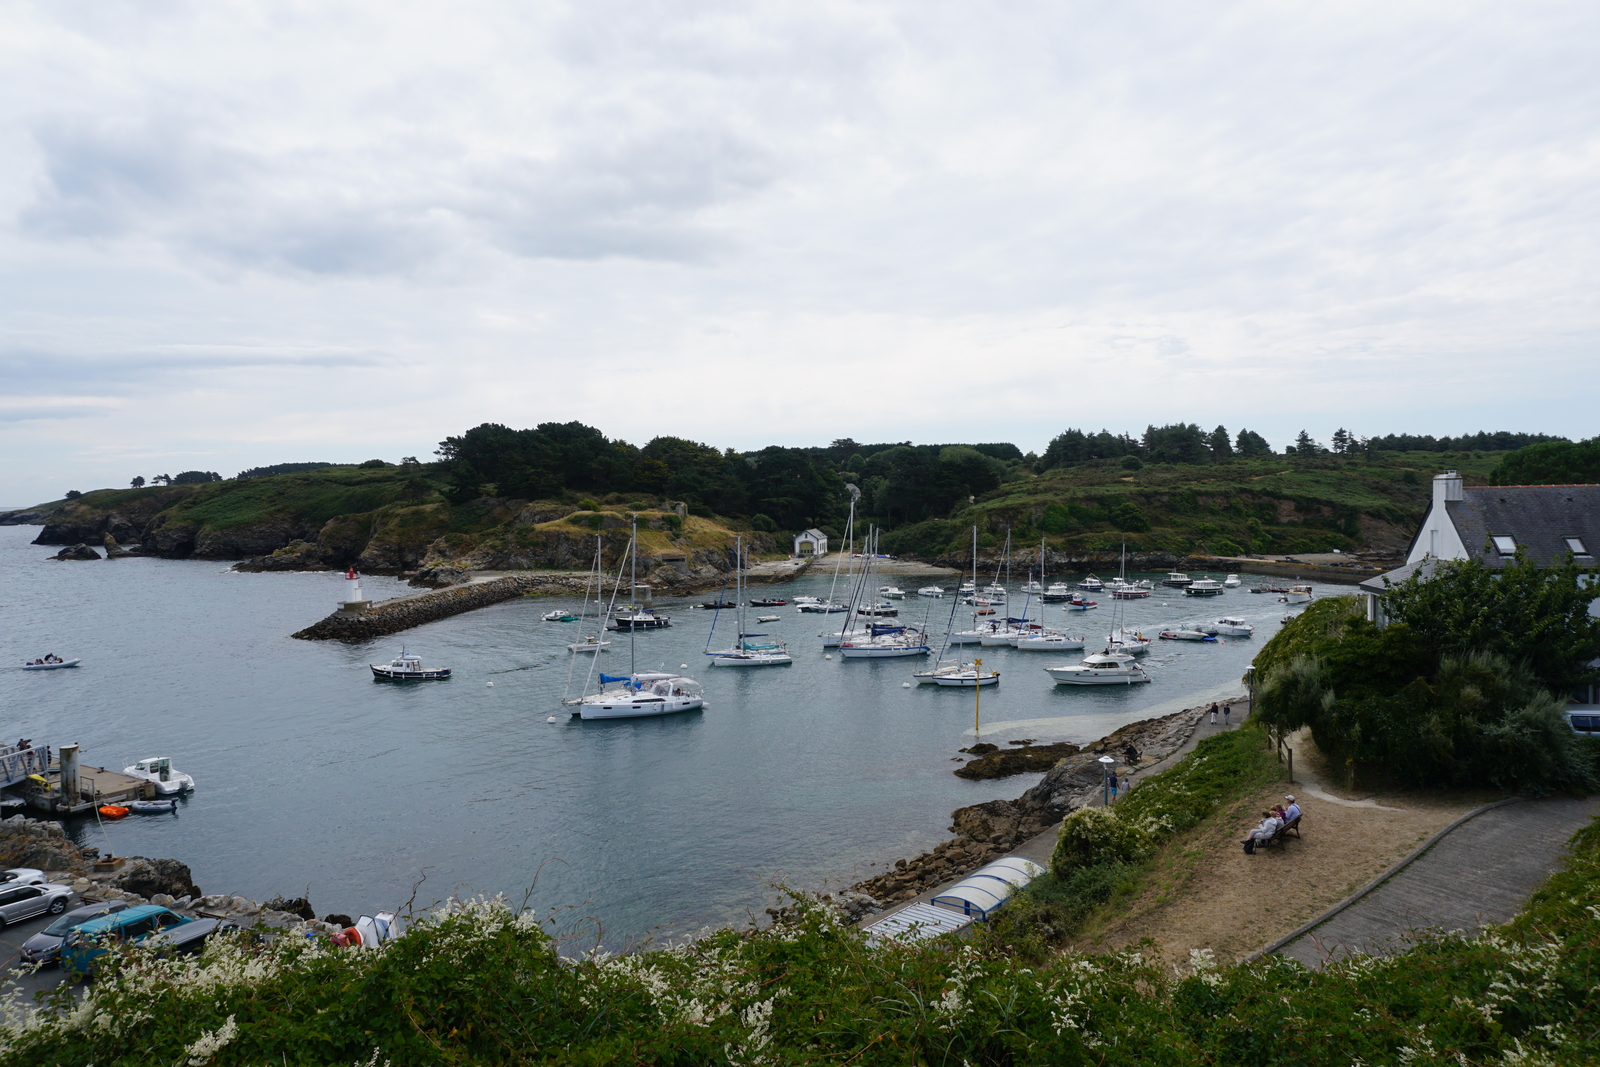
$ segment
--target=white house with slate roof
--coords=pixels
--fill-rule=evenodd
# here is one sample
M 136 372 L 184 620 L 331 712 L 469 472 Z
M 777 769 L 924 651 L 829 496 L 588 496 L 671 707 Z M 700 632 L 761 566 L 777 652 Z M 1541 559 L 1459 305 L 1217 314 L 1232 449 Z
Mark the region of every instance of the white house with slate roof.
M 827 554 L 828 537 L 822 531 L 813 528 L 796 535 L 794 539 L 794 555 L 798 557 L 811 555 L 822 556 Z
M 1521 548 L 1537 566 L 1562 564 L 1570 551 L 1581 568 L 1596 568 L 1596 553 L 1600 553 L 1600 485 L 1506 486 L 1465 486 L 1461 476 L 1452 469 L 1434 477 L 1432 504 L 1410 547 L 1404 567 L 1361 583 L 1360 588 L 1367 596 L 1368 619 L 1383 622 L 1381 597 L 1388 584 L 1396 583 L 1416 573 L 1428 578 L 1437 560 L 1477 559 L 1492 567 L 1502 566 Z M 1600 705 L 1600 686 L 1590 686 L 1584 693 L 1573 693 L 1574 705 Z M 1590 605 L 1590 613 L 1600 617 L 1600 597 Z M 1594 584 L 1597 575 L 1591 572 L 1587 579 Z

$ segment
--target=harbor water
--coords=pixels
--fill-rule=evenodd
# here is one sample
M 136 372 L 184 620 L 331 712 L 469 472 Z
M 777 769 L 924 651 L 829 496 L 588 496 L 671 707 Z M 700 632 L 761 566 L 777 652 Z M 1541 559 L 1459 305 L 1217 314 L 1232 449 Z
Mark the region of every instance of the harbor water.
M 600 670 L 681 669 L 705 685 L 706 709 L 663 719 L 591 722 L 571 718 L 562 695 L 579 692 L 594 657 L 569 654 L 580 624 L 540 621 L 552 607 L 582 608 L 580 599 L 522 598 L 362 644 L 295 641 L 287 635 L 326 615 L 344 593 L 340 573 L 241 574 L 224 562 L 135 558 L 95 562 L 51 562 L 33 527 L 0 527 L 0 574 L 9 618 L 0 670 L 6 737 L 82 745 L 86 766 L 118 770 L 144 756 L 168 756 L 198 784 L 173 815 L 70 823 L 71 836 L 106 853 L 180 858 L 206 892 L 309 897 L 322 914 L 427 904 L 452 894 L 500 894 L 551 914 L 574 950 L 599 942 L 614 948 L 760 917 L 782 884 L 810 890 L 845 885 L 944 840 L 953 808 L 1021 794 L 1039 775 L 970 783 L 950 773 L 973 734 L 974 691 L 903 684 L 930 660 L 849 661 L 826 656 L 817 635 L 843 619 L 773 608 L 780 621 L 750 628 L 787 640 L 795 661 L 790 667 L 714 668 L 704 658 L 713 613 L 690 607 L 715 595 L 656 602 L 674 621 L 663 631 L 613 636 Z M 1274 597 L 1239 589 L 1203 602 L 1172 589 L 1126 604 L 1126 623 L 1152 636 L 1161 625 L 1238 614 L 1256 626 L 1257 636 L 1196 643 L 1159 641 L 1145 658 L 1152 684 L 1082 688 L 1053 685 L 1043 670 L 1082 655 L 964 647 L 1003 675 L 979 696 L 983 741 L 1092 741 L 1124 723 L 1240 691 L 1239 678 L 1287 609 Z M 367 663 L 387 661 L 404 648 L 455 672 L 446 682 L 375 682 Z M 1103 644 L 1116 604 L 1102 592 L 1098 610 L 1082 614 L 1044 605 L 1046 623 Z M 943 633 L 952 602 L 909 595 L 901 617 Z M 828 595 L 827 567 L 788 585 L 753 587 L 756 596 Z M 83 660 L 77 669 L 24 673 L 21 663 L 49 653 Z M 375 600 L 412 591 L 396 579 L 364 576 L 365 594 Z M 957 581 L 898 574 L 890 580 L 908 589 Z M 733 638 L 732 614 L 722 613 L 717 648 Z

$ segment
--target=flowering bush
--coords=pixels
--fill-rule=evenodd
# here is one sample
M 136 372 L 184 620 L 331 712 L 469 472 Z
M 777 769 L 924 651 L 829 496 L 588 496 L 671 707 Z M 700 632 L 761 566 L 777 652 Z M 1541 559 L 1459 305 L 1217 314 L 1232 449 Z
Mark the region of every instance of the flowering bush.
M 1144 857 L 1152 846 L 1152 835 L 1147 831 L 1145 820 L 1123 818 L 1116 808 L 1082 808 L 1070 814 L 1063 820 L 1051 861 L 1052 870 L 1065 872 L 1073 868 L 1115 863 L 1127 863 Z

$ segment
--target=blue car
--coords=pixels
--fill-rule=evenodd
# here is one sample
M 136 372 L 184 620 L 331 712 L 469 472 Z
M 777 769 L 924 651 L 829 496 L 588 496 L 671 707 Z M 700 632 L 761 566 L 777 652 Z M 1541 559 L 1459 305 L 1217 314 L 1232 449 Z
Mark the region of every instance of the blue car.
M 79 925 L 67 932 L 61 951 L 60 964 L 62 971 L 91 975 L 98 959 L 116 945 L 140 943 L 153 936 L 196 921 L 182 916 L 164 907 L 152 905 L 134 907 Z

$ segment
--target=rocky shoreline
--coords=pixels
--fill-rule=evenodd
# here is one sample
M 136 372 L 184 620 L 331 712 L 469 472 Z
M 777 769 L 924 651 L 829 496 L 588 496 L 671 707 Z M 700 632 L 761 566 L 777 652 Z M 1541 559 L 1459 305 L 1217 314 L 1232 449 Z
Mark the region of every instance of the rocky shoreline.
M 858 920 L 959 878 L 1015 849 L 1018 845 L 1059 823 L 1067 814 L 1091 803 L 1101 792 L 1102 772 L 1098 759 L 1104 754 L 1115 758 L 1118 775 L 1132 775 L 1170 756 L 1188 741 L 1206 710 L 1202 705 L 1161 717 L 1129 723 L 1103 738 L 1057 760 L 1042 780 L 1015 800 L 997 800 L 954 810 L 950 830 L 958 836 L 916 857 L 896 860 L 891 871 L 862 880 L 839 893 L 829 894 L 851 920 Z M 1025 744 L 1008 752 L 980 744 L 973 749 L 987 749 L 955 773 L 981 762 L 1033 749 Z M 1128 746 L 1138 751 L 1137 760 L 1126 759 Z
M 177 860 L 122 856 L 117 870 L 98 876 L 93 867 L 106 864 L 95 848 L 80 848 L 67 838 L 63 827 L 57 822 L 33 819 L 19 814 L 0 821 L 0 864 L 40 869 L 84 898 L 127 901 L 129 905 L 155 904 L 195 919 L 204 916 L 228 918 L 244 926 L 263 924 L 297 933 L 336 934 L 353 923 L 348 916 L 331 914 L 319 921 L 305 899 L 286 900 L 281 897 L 262 903 L 241 896 L 224 894 L 205 895 L 193 883 L 189 867 Z

